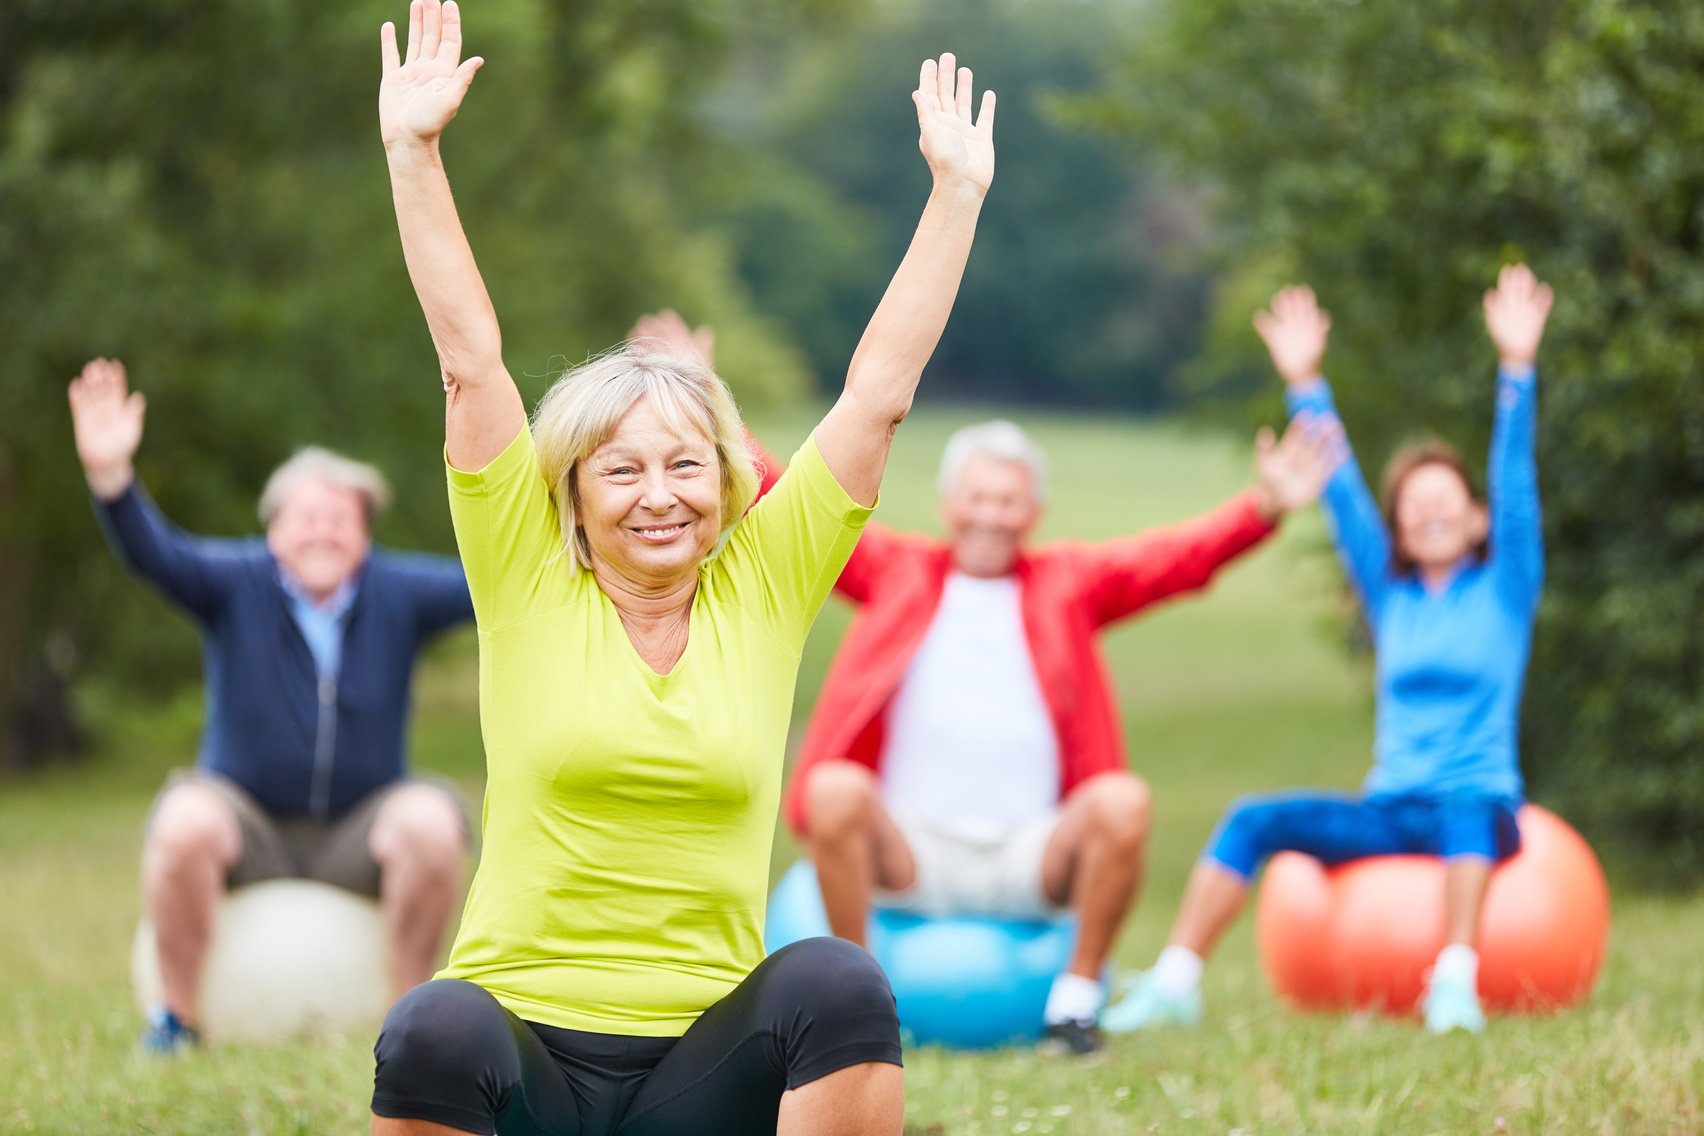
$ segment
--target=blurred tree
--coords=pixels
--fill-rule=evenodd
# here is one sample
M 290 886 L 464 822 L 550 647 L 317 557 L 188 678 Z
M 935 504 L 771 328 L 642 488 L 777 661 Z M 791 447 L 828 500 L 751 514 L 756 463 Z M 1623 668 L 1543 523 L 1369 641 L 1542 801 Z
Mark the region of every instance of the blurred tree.
M 1695 881 L 1704 863 L 1704 393 L 1697 371 L 1704 349 L 1704 7 L 1651 0 L 1552 0 L 1533 6 L 1445 0 L 1423 5 L 1356 4 L 1349 0 L 1169 0 L 1147 9 L 1103 92 L 1075 110 L 1163 154 L 1212 194 L 1219 280 L 1208 355 L 1194 373 L 1198 388 L 1233 397 L 1269 416 L 1278 413 L 1279 384 L 1266 373 L 1248 317 L 1280 282 L 1309 280 L 1335 318 L 1328 368 L 1364 462 L 1375 467 L 1401 435 L 1432 430 L 1482 454 L 1491 422 L 1491 357 L 1477 301 L 1500 262 L 1522 257 L 1555 286 L 1559 301 L 1541 360 L 1541 463 L 1550 569 L 1526 700 L 1523 755 L 1532 788 L 1653 879 Z
M 729 125 L 772 156 L 768 164 L 752 167 L 738 205 L 725 216 L 744 275 L 763 308 L 785 322 L 825 382 L 836 385 L 870 311 L 913 232 L 929 182 L 914 143 L 914 111 L 908 96 L 921 60 L 949 49 L 974 70 L 977 89 L 997 89 L 999 172 L 982 216 L 977 245 L 949 327 L 931 363 L 919 397 L 1109 406 L 1154 410 L 1173 402 L 1173 371 L 1196 352 L 1205 291 L 1201 273 L 1175 264 L 1199 234 L 1199 211 L 1186 194 L 1155 192 L 1140 169 L 1099 136 L 1060 127 L 1051 113 L 1052 100 L 1093 82 L 1092 61 L 1120 18 L 1120 5 L 1049 0 L 895 0 L 850 34 L 746 51 L 728 107 L 749 112 Z
M 378 536 L 395 544 L 449 548 L 440 466 L 441 400 L 431 346 L 401 265 L 375 117 L 380 21 L 406 18 L 405 3 L 211 5 L 187 0 L 10 0 L 0 8 L 0 339 L 8 344 L 0 441 L 0 764 L 29 765 L 78 748 L 70 683 L 95 700 L 103 688 L 157 695 L 194 675 L 195 638 L 101 551 L 71 444 L 64 385 L 87 357 L 120 356 L 151 401 L 139 472 L 169 513 L 193 531 L 252 532 L 253 504 L 267 471 L 302 443 L 320 442 L 379 463 L 399 485 L 398 506 Z M 445 146 L 462 211 L 506 328 L 508 357 L 530 401 L 556 369 L 616 342 L 639 310 L 676 304 L 718 324 L 722 359 L 751 403 L 804 390 L 804 360 L 750 306 L 725 241 L 688 224 L 713 187 L 731 182 L 739 159 L 713 143 L 700 120 L 700 98 L 746 21 L 838 21 L 837 4 L 780 5 L 762 0 L 594 0 L 487 0 L 469 10 L 469 47 L 489 60 Z

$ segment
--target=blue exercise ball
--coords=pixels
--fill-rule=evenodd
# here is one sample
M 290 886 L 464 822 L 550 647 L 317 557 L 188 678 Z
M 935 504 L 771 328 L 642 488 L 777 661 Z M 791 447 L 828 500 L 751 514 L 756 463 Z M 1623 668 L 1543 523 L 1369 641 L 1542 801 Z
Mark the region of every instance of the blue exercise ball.
M 1068 963 L 1076 929 L 1073 919 L 1027 920 L 972 916 L 929 917 L 878 908 L 872 915 L 869 938 L 871 952 L 886 972 L 895 994 L 901 1026 L 910 1041 L 966 1049 L 983 1049 L 1032 1041 L 1042 1036 L 1044 1008 L 1052 982 Z M 830 934 L 813 865 L 801 860 L 782 877 L 770 898 L 764 943 L 770 953 L 800 939 Z

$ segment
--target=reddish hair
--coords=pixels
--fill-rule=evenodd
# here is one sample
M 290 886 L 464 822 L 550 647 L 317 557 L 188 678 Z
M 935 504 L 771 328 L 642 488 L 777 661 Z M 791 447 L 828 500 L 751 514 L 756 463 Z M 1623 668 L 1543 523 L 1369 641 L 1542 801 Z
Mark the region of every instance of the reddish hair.
M 1441 466 L 1458 475 L 1473 502 L 1484 507 L 1486 500 L 1472 471 L 1454 448 L 1439 439 L 1426 439 L 1403 447 L 1391 457 L 1383 472 L 1381 496 L 1383 516 L 1391 539 L 1391 567 L 1397 575 L 1411 575 L 1419 566 L 1402 550 L 1397 521 L 1397 506 L 1402 488 L 1413 473 L 1426 466 Z M 1476 559 L 1483 561 L 1488 553 L 1489 535 L 1474 545 L 1471 551 Z

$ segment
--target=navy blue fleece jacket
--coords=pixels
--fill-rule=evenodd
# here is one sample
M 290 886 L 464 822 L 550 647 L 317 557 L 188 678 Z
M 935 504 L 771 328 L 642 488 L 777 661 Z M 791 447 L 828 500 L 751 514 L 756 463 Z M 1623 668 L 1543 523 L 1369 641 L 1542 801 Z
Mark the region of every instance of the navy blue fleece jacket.
M 198 757 L 199 767 L 235 781 L 269 811 L 283 815 L 337 816 L 372 791 L 405 775 L 412 669 L 419 651 L 430 636 L 474 616 L 465 578 L 456 558 L 374 550 L 358 573 L 355 596 L 344 625 L 340 671 L 336 681 L 322 680 L 282 585 L 279 566 L 262 539 L 203 539 L 183 532 L 164 517 L 137 482 L 119 497 L 94 503 L 104 534 L 122 561 L 195 619 L 203 642 L 206 715 Z

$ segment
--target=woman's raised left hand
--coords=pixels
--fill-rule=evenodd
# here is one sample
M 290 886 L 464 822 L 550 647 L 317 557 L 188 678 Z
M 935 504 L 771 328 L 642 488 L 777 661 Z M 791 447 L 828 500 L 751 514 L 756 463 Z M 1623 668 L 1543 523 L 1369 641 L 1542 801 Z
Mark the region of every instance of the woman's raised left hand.
M 461 61 L 462 30 L 459 6 L 452 0 L 411 0 L 406 50 L 399 54 L 393 24 L 386 22 L 381 29 L 382 78 L 379 95 L 381 139 L 388 148 L 400 143 L 433 144 L 455 114 L 483 60 L 477 56 Z
M 991 183 L 995 164 L 993 129 L 996 97 L 992 89 L 984 92 L 976 119 L 972 119 L 973 77 L 971 69 L 957 66 L 955 56 L 950 52 L 922 64 L 918 86 L 913 95 L 919 122 L 919 145 L 937 184 L 962 184 L 984 194 Z

